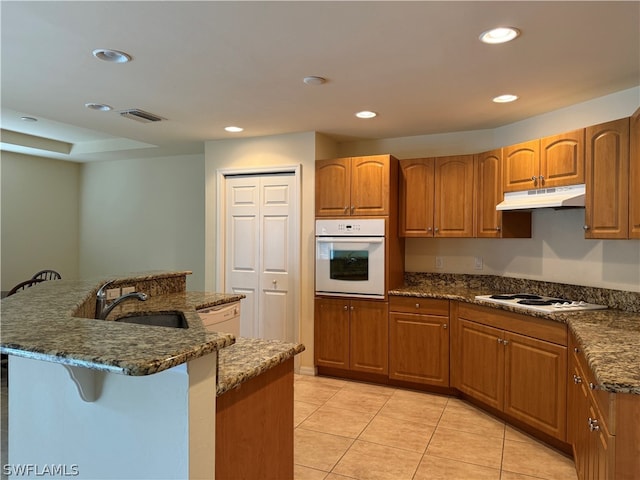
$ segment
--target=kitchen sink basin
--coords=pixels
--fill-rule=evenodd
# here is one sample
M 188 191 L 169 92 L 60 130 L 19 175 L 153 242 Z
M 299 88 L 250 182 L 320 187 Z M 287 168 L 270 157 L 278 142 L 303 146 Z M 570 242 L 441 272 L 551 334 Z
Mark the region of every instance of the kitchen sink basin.
M 174 328 L 188 328 L 187 322 L 182 312 L 175 311 L 173 312 L 145 312 L 127 315 L 113 320 L 116 322 L 132 323 L 146 325 Z

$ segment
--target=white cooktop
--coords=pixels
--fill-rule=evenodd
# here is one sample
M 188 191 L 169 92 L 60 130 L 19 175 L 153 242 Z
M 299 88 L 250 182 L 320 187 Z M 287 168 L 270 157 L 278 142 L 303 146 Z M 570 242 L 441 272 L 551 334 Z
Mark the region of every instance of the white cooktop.
M 550 313 L 571 312 L 588 310 L 607 309 L 607 306 L 560 298 L 529 294 L 522 294 L 479 295 L 474 298 L 482 302 L 498 304 L 511 306 L 518 309 L 536 311 Z

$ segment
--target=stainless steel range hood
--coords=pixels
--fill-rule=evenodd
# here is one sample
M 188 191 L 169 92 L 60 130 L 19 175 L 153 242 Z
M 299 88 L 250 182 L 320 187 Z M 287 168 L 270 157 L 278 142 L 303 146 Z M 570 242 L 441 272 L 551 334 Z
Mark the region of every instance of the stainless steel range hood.
M 577 185 L 530 190 L 518 192 L 509 192 L 504 194 L 504 201 L 497 205 L 496 210 L 506 211 L 511 210 L 526 210 L 544 208 L 585 207 L 585 184 Z

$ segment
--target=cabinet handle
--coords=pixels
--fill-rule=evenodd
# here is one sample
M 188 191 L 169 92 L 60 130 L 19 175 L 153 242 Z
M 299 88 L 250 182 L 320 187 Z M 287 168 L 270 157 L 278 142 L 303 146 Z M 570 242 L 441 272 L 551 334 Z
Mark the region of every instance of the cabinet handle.
M 581 384 L 582 382 L 582 381 L 581 377 L 575 374 L 573 376 L 573 380 L 575 384 Z
M 595 384 L 591 382 L 589 382 L 589 388 L 592 390 L 596 390 L 598 389 L 598 385 Z
M 502 231 L 501 230 L 501 228 L 502 227 L 499 226 L 495 227 L 495 230 L 498 232 Z
M 444 325 L 443 323 L 443 329 L 447 329 L 448 327 L 449 326 L 445 323 Z
M 538 185 L 538 178 L 536 176 L 532 176 L 531 179 L 533 182 L 535 187 L 536 186 Z
M 578 347 L 574 347 L 574 349 L 573 349 L 575 353 L 579 353 L 580 351 Z
M 540 184 L 540 185 L 544 185 L 545 179 L 545 177 L 541 175 L 539 176 Z
M 503 340 L 503 345 L 505 345 L 505 346 L 509 344 L 509 340 L 505 340 L 507 339 Z
M 590 416 L 588 419 L 589 430 L 592 432 L 601 430 L 598 424 L 598 420 L 596 419 L 592 419 Z
M 344 213 L 347 214 L 349 210 L 349 208 L 350 207 L 346 206 L 344 208 Z
M 500 338 L 498 338 L 497 341 L 499 344 L 503 344 L 504 341 Z
M 584 232 L 585 231 L 589 230 L 590 227 L 588 225 L 584 225 L 583 228 Z
M 436 234 L 437 233 L 439 232 L 439 228 L 437 227 L 436 226 L 434 230 Z

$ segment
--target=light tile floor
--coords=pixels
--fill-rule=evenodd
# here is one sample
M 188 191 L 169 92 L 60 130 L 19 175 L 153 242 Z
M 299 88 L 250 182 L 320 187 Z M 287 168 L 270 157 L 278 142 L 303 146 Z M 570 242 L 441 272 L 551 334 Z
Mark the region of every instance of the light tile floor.
M 456 398 L 330 378 L 295 375 L 295 398 L 295 480 L 385 480 L 458 480 L 532 480 L 537 479 L 560 480 L 577 480 L 573 461 L 566 456 L 471 405 Z

